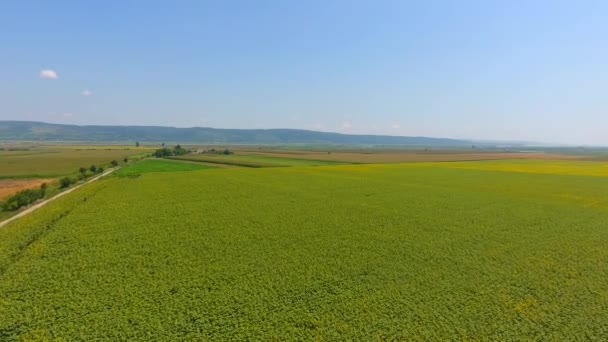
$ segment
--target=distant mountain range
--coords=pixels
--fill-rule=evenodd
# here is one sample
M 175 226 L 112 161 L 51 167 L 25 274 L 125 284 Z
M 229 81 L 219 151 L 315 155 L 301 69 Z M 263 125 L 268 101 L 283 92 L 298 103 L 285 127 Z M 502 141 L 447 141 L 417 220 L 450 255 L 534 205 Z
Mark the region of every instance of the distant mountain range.
M 109 142 L 134 141 L 149 142 L 217 143 L 244 144 L 331 144 L 354 145 L 360 144 L 373 145 L 404 145 L 427 146 L 470 146 L 472 141 L 441 138 L 375 135 L 356 135 L 293 129 L 221 129 L 200 127 L 186 128 L 151 126 L 109 126 L 93 125 L 83 126 L 24 121 L 0 121 L 0 140 L 9 141 L 76 141 Z

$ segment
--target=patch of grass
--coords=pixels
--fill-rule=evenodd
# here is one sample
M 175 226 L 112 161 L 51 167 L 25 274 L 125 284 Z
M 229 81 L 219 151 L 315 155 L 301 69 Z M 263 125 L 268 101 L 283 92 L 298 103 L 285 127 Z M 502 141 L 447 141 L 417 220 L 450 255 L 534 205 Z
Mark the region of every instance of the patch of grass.
M 189 171 L 213 168 L 213 166 L 184 162 L 166 160 L 160 159 L 146 159 L 122 168 L 116 172 L 116 175 L 121 176 L 127 176 L 135 174 L 154 172 L 166 172 L 185 171 Z
M 191 171 L 192 177 L 182 177 L 175 173 L 152 173 L 140 178 L 113 177 L 93 183 L 0 230 L 0 339 L 83 339 L 144 340 L 149 338 L 176 340 L 603 340 L 608 319 L 608 251 L 604 245 L 608 238 L 608 177 L 493 171 L 444 167 L 434 164 L 357 165 L 254 169 L 240 168 Z

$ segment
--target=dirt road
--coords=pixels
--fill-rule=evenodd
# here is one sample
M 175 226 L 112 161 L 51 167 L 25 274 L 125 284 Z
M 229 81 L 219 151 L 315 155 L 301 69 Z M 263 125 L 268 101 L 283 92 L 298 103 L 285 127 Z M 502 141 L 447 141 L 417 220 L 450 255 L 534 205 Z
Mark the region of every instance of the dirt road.
M 43 201 L 29 207 L 18 214 L 7 219 L 1 222 L 0 223 L 0 227 L 4 226 L 10 222 L 26 215 L 34 211 L 52 201 L 73 191 L 85 185 L 95 181 L 113 172 L 119 168 L 114 168 L 106 171 L 100 175 L 93 178 L 82 184 L 75 186 L 56 195 L 55 196 Z

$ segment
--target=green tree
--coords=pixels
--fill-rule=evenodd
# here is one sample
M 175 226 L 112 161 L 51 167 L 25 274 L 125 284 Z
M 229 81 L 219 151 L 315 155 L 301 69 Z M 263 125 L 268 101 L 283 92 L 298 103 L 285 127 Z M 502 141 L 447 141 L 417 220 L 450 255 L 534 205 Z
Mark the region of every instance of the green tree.
M 182 147 L 179 144 L 175 146 L 172 152 L 174 156 L 175 155 L 183 155 L 188 153 L 188 151 Z
M 136 141 L 135 145 L 137 146 L 135 147 L 139 147 L 140 145 L 139 141 Z
M 60 188 L 66 188 L 70 186 L 73 182 L 74 181 L 70 178 L 68 177 L 64 177 L 59 180 Z
M 112 160 L 111 163 L 112 166 L 114 167 L 118 166 L 118 161 L 114 160 Z
M 171 149 L 167 148 L 162 148 L 155 151 L 154 154 L 155 157 L 162 157 L 174 155 Z
M 97 166 L 96 165 L 92 165 L 89 167 L 89 171 L 93 172 L 94 174 L 97 170 Z

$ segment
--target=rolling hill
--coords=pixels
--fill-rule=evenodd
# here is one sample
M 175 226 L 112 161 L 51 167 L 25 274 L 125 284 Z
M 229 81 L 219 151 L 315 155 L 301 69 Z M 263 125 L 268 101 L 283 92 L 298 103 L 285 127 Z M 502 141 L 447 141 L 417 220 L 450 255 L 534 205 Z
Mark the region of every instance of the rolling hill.
M 153 126 L 105 126 L 97 125 L 83 126 L 24 121 L 0 121 L 0 140 L 41 141 L 139 141 L 162 142 L 251 144 L 358 144 L 389 145 L 448 146 L 463 146 L 470 145 L 471 141 L 441 138 L 373 135 L 355 135 L 294 129 L 223 129 L 200 127 L 184 128 Z

